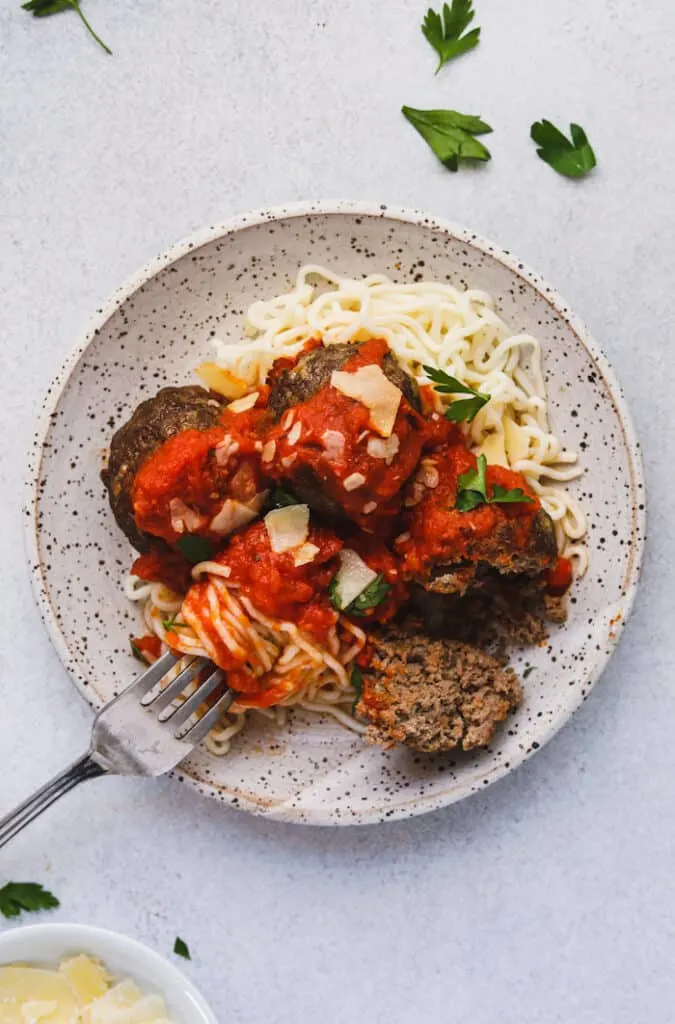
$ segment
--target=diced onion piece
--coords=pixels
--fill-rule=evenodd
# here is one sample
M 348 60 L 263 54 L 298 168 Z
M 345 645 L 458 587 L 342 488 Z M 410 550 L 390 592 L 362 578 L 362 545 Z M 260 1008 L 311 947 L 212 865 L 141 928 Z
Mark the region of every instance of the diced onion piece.
M 372 570 L 354 550 L 347 548 L 343 548 L 340 553 L 340 567 L 334 580 L 333 592 L 335 600 L 340 610 L 347 608 L 377 576 L 376 572 Z
M 387 465 L 391 465 L 392 461 L 399 450 L 400 444 L 398 435 L 392 433 L 391 436 L 385 439 L 379 437 L 371 436 L 367 443 L 367 449 L 368 453 L 372 458 L 385 460 Z
M 229 412 L 237 414 L 247 411 L 254 407 L 258 398 L 259 392 L 255 391 L 237 400 L 230 403 L 227 408 Z
M 345 437 L 340 431 L 329 429 L 322 434 L 321 439 L 322 444 L 325 450 L 326 456 L 329 460 L 341 459 L 344 453 L 345 443 Z
M 194 372 L 209 389 L 229 399 L 239 399 L 249 391 L 249 385 L 244 381 L 225 369 L 212 362 L 201 363 Z
M 302 424 L 298 421 L 296 421 L 290 430 L 287 436 L 287 440 L 290 445 L 295 445 L 299 441 L 302 431 Z
M 261 456 L 262 462 L 269 462 L 273 460 L 276 449 L 276 440 L 267 441 L 262 448 Z
M 320 550 L 318 546 L 306 541 L 294 550 L 294 565 L 299 566 L 312 562 Z
M 205 523 L 205 518 L 187 505 L 181 498 L 172 498 L 169 503 L 169 509 L 172 529 L 177 533 L 181 534 L 187 531 L 189 533 L 200 529 Z
M 506 415 L 503 420 L 504 436 L 505 448 L 509 466 L 512 467 L 519 461 L 529 458 L 529 435 L 527 430 L 515 423 L 515 421 Z
M 282 553 L 299 547 L 307 541 L 309 526 L 309 507 L 305 504 L 300 504 L 273 510 L 266 515 L 264 521 L 269 537 L 272 550 L 276 553 Z
M 353 491 L 363 486 L 366 482 L 366 478 L 361 472 L 355 472 L 346 477 L 343 482 L 343 486 L 346 491 Z
M 245 504 L 233 499 L 225 499 L 219 511 L 210 522 L 209 529 L 219 536 L 224 537 L 243 526 L 247 525 L 255 519 L 258 513 L 260 505 L 255 499 Z
M 479 447 L 479 453 L 485 456 L 486 460 L 489 465 L 498 465 L 509 469 L 509 463 L 505 449 L 505 437 L 503 433 L 492 432 L 486 435 Z
M 358 401 L 368 408 L 370 415 L 370 423 L 374 430 L 383 437 L 389 437 L 392 433 L 402 395 L 401 391 L 386 377 L 379 365 L 367 365 L 354 372 L 333 371 L 331 378 L 331 385 L 346 396 Z

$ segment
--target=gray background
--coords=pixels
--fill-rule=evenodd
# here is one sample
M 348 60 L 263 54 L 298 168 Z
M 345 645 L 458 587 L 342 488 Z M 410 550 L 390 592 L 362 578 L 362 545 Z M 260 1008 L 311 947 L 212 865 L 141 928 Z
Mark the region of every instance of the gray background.
M 182 235 L 246 209 L 307 197 L 365 198 L 423 207 L 494 237 L 548 277 L 592 328 L 624 384 L 645 450 L 650 489 L 650 545 L 639 602 L 619 651 L 587 703 L 557 738 L 514 775 L 467 802 L 419 820 L 363 829 L 313 830 L 270 823 L 223 809 L 172 783 L 101 780 L 73 794 L 0 855 L 0 879 L 43 880 L 63 901 L 54 919 L 88 922 L 125 931 L 168 953 L 178 932 L 190 943 L 194 959 L 187 969 L 224 1021 L 402 1022 L 430 1020 L 539 1024 L 557 1021 L 661 1024 L 673 1020 L 675 939 L 673 904 L 675 753 L 671 723 L 675 714 L 673 594 L 668 574 L 675 538 L 673 477 L 668 459 L 675 443 L 672 386 L 675 358 L 671 341 L 673 273 L 675 12 L 664 0 L 477 1 L 484 38 L 478 50 L 433 77 L 434 55 L 418 30 L 426 0 L 114 0 L 85 0 L 84 7 L 116 56 L 99 52 L 71 12 L 38 22 L 10 3 L 0 11 L 0 278 L 3 393 L 0 405 L 0 559 L 4 583 L 0 609 L 0 807 L 3 811 L 85 747 L 90 719 L 39 626 L 24 565 L 19 504 L 27 445 L 41 394 L 96 306 L 139 266 Z M 491 165 L 450 175 L 398 113 L 402 103 L 480 113 L 493 125 Z M 599 156 L 598 172 L 581 184 L 563 180 L 537 159 L 527 132 L 539 117 L 585 125 Z

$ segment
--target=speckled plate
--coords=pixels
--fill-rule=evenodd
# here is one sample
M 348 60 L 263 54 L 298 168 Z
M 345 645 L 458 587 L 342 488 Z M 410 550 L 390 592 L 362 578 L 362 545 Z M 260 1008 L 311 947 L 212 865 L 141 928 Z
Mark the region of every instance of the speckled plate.
M 378 271 L 406 281 L 418 273 L 488 290 L 513 329 L 532 332 L 542 341 L 554 427 L 570 447 L 581 451 L 587 472 L 574 489 L 590 519 L 591 570 L 574 589 L 568 624 L 554 631 L 547 649 L 530 649 L 513 659 L 516 668 L 527 662 L 534 666 L 525 683 L 525 702 L 488 750 L 470 755 L 417 756 L 402 749 L 386 752 L 367 745 L 331 721 L 297 715 L 286 731 L 259 722 L 239 737 L 230 755 L 219 760 L 201 751 L 182 765 L 177 778 L 228 804 L 282 820 L 320 824 L 366 823 L 421 813 L 463 798 L 500 778 L 540 747 L 568 720 L 607 664 L 631 608 L 639 576 L 644 530 L 644 482 L 639 450 L 624 398 L 606 358 L 559 296 L 512 255 L 469 231 L 418 213 L 369 204 L 340 202 L 305 204 L 249 214 L 203 232 L 171 249 L 137 274 L 96 314 L 90 329 L 48 393 L 31 454 L 26 526 L 30 568 L 41 613 L 59 654 L 82 695 L 97 709 L 133 678 L 138 668 L 128 650 L 128 636 L 137 629 L 136 612 L 125 600 L 121 587 L 133 555 L 111 516 L 99 477 L 102 453 L 112 433 L 140 401 L 164 385 L 188 383 L 193 367 L 208 354 L 210 335 L 241 341 L 242 313 L 253 300 L 283 291 L 304 262 L 327 264 L 352 277 Z

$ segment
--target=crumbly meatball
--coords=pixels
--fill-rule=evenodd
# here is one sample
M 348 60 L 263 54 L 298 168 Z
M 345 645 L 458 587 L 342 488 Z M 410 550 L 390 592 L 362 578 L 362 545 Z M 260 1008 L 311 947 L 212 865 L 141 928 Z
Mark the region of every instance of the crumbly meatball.
M 400 743 L 422 752 L 432 753 L 460 747 L 465 750 L 485 746 L 492 741 L 496 728 L 519 704 L 522 694 L 520 682 L 512 669 L 502 667 L 495 658 L 465 643 L 446 640 L 431 640 L 418 632 L 391 627 L 374 639 L 375 651 L 370 667 L 364 671 L 363 693 L 355 710 L 370 723 L 367 736 L 371 741 L 386 745 Z

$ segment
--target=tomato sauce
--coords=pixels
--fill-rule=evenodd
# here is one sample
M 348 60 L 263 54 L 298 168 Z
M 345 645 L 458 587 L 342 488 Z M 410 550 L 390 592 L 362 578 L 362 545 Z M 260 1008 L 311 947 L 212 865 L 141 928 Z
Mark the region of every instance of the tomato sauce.
M 158 636 L 154 635 L 144 635 L 132 639 L 132 649 L 134 653 L 138 652 L 142 659 L 151 664 L 161 656 L 161 642 Z
M 158 545 L 140 556 L 132 563 L 131 572 L 140 578 L 152 582 L 158 582 L 162 583 L 177 594 L 184 594 L 191 582 L 191 563 L 179 552 Z
M 545 577 L 547 593 L 552 596 L 559 597 L 563 595 L 571 585 L 573 578 L 573 567 L 571 561 L 563 556 L 559 556 L 555 565 L 552 569 L 548 570 Z
M 514 551 L 524 546 L 530 535 L 533 518 L 541 506 L 522 475 L 499 466 L 488 466 L 486 472 L 487 493 L 490 497 L 495 484 L 508 489 L 520 488 L 533 500 L 508 504 L 482 504 L 469 512 L 455 509 L 459 475 L 476 468 L 477 462 L 475 455 L 469 451 L 461 434 L 455 442 L 442 446 L 424 460 L 421 468 L 407 491 L 408 512 L 406 516 L 406 531 L 396 540 L 395 549 L 402 558 L 404 575 L 414 576 L 424 574 L 431 565 L 447 563 L 474 562 L 480 558 L 480 542 L 494 535 L 501 525 L 509 525 L 509 546 L 504 551 L 504 567 L 508 567 Z M 498 547 L 491 555 L 491 562 L 499 568 L 500 553 Z M 424 478 L 436 486 L 424 486 Z
M 217 542 L 223 537 L 210 526 L 227 497 L 246 504 L 251 501 L 265 489 L 265 479 L 260 469 L 259 451 L 262 447 L 261 433 L 266 414 L 264 408 L 257 408 L 238 414 L 224 410 L 219 424 L 204 431 L 189 429 L 176 434 L 157 449 L 142 465 L 134 481 L 132 495 L 135 521 L 139 529 L 174 545 L 184 533 L 196 534 Z
M 268 441 L 274 442 L 270 473 L 279 480 L 290 482 L 310 470 L 328 497 L 332 499 L 364 530 L 371 533 L 380 532 L 396 515 L 401 507 L 397 497 L 418 462 L 424 441 L 424 420 L 402 395 L 393 430 L 392 452 L 384 458 L 372 454 L 387 441 L 373 431 L 368 407 L 328 385 L 283 415 L 279 424 L 268 434 Z M 381 365 L 388 348 L 383 340 L 373 340 L 362 345 L 344 365 L 344 372 L 353 372 L 365 365 Z M 353 489 L 345 488 L 345 482 L 357 475 L 363 478 Z

